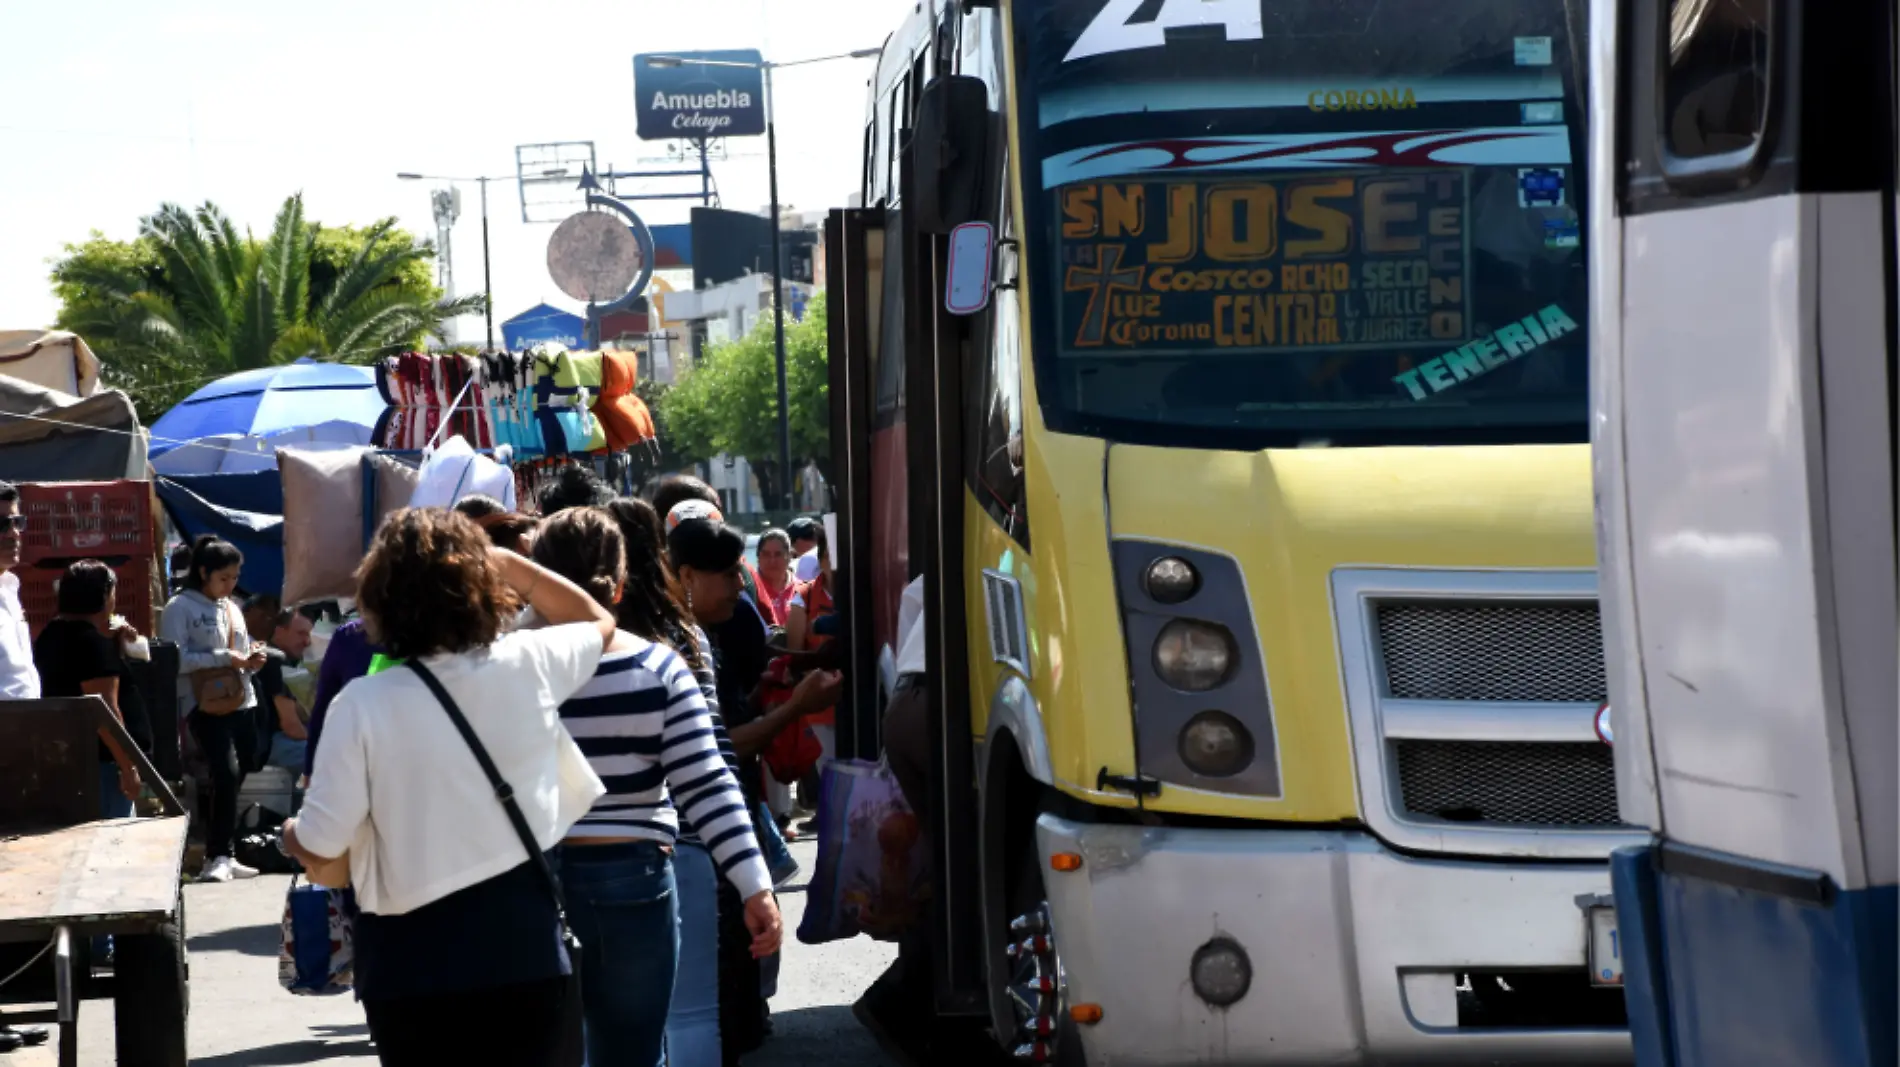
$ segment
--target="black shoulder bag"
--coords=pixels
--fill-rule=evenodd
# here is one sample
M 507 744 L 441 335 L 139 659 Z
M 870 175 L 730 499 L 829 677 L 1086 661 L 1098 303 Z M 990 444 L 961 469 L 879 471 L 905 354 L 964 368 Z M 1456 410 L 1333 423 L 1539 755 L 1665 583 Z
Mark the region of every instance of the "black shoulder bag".
M 563 891 L 520 808 L 511 785 L 503 778 L 493 760 L 452 697 L 431 670 L 418 659 L 410 658 L 405 665 L 414 671 L 440 703 L 481 767 L 556 907 L 562 939 L 569 955 L 572 974 L 567 982 L 554 1056 L 548 1062 L 559 1067 L 580 1067 L 584 1060 L 581 986 L 581 944 L 569 927 Z

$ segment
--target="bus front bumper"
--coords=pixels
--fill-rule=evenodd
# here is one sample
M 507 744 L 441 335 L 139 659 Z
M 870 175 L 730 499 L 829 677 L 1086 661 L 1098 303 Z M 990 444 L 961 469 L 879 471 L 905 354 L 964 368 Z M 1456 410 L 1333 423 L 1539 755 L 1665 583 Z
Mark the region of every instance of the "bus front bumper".
M 1459 975 L 1475 971 L 1567 976 L 1582 983 L 1581 996 L 1596 998 L 1617 992 L 1588 990 L 1584 901 L 1611 892 L 1607 865 L 1482 862 L 1400 856 L 1363 831 L 1180 829 L 1075 822 L 1045 813 L 1036 830 L 1069 1005 L 1100 1005 L 1101 1021 L 1077 1028 L 1091 1064 L 1421 1064 L 1425 1063 L 1626 1064 L 1632 1061 L 1628 1030 L 1618 1025 L 1524 1026 L 1489 1024 L 1458 989 Z M 1241 998 L 1222 1009 L 1202 998 L 1190 974 L 1198 951 L 1219 941 L 1242 949 L 1250 975 Z M 1080 854 L 1081 868 L 1060 874 L 1046 866 L 1053 853 Z

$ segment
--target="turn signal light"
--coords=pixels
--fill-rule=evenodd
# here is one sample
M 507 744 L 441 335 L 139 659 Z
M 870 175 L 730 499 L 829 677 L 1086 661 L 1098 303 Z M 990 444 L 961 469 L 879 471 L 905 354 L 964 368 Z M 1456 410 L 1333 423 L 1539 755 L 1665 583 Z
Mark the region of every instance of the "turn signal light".
M 1073 1021 L 1082 1025 L 1092 1025 L 1100 1022 L 1104 1016 L 1103 1008 L 1099 1004 L 1084 1003 L 1071 1006 L 1070 1014 Z
M 1053 854 L 1050 859 L 1050 864 L 1053 870 L 1060 872 L 1071 872 L 1079 869 L 1083 864 L 1082 855 L 1074 853 L 1063 852 Z

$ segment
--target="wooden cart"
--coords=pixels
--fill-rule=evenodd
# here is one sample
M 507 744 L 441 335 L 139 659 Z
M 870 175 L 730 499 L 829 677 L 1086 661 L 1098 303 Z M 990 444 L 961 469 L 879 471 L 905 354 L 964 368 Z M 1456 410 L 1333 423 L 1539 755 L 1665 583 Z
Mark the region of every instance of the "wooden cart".
M 160 817 L 99 820 L 98 731 L 110 729 L 129 752 L 139 750 L 98 696 L 33 701 L 0 701 L 0 1005 L 56 1003 L 54 1010 L 0 1012 L 7 1023 L 58 1022 L 61 1067 L 78 1067 L 77 1020 L 83 999 L 114 999 L 117 1061 L 122 1067 L 186 1067 L 187 968 L 181 885 L 188 821 L 183 806 L 141 753 L 141 775 L 164 805 Z M 110 973 L 95 973 L 90 942 L 100 935 L 112 935 L 115 960 Z

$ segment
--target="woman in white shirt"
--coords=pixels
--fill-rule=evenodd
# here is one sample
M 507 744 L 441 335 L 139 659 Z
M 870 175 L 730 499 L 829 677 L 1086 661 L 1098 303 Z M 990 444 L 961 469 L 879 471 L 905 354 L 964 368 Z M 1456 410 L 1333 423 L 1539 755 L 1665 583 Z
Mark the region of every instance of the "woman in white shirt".
M 557 905 L 468 744 L 420 676 L 404 664 L 350 682 L 331 704 L 302 814 L 285 828 L 286 847 L 308 865 L 347 855 L 359 913 L 354 920 L 355 981 L 382 1064 L 476 1063 L 566 1066 L 557 1050 L 577 1052 L 579 1019 Z M 454 699 L 511 790 L 542 853 L 555 847 L 604 790 L 560 720 L 558 706 L 590 679 L 615 629 L 614 616 L 571 582 L 514 554 L 491 548 L 482 532 L 464 516 L 436 509 L 405 509 L 387 517 L 358 573 L 358 602 L 370 631 L 392 660 L 420 659 Z M 549 626 L 503 634 L 520 598 Z

